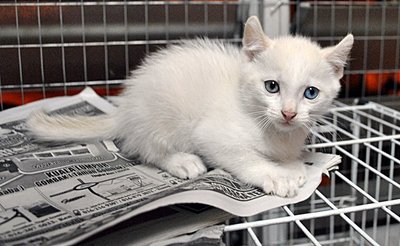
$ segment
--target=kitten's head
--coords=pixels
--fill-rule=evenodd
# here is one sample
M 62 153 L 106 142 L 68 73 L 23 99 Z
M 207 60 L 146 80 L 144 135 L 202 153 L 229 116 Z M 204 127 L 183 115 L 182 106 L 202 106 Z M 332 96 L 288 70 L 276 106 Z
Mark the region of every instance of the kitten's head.
M 335 46 L 324 48 L 304 37 L 283 37 L 272 40 L 265 35 L 257 18 L 251 16 L 246 23 L 243 40 L 243 51 L 247 59 L 242 75 L 241 96 L 246 109 L 254 116 L 262 128 L 273 125 L 277 130 L 290 131 L 299 127 L 308 127 L 321 115 L 326 113 L 333 100 L 337 95 L 340 89 L 340 82 L 349 52 L 353 44 L 353 37 L 350 33 L 341 42 Z

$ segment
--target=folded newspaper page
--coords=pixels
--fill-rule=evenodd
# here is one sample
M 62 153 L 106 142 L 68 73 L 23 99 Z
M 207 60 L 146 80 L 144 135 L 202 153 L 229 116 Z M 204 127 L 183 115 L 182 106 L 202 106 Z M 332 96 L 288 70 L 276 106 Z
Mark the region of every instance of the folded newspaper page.
M 305 200 L 313 193 L 320 183 L 322 173 L 338 164 L 340 160 L 340 156 L 320 153 L 305 153 L 304 158 L 308 172 L 308 180 L 295 198 L 280 198 L 263 193 L 260 189 L 246 185 L 222 170 L 213 170 L 193 180 L 182 180 L 152 166 L 128 159 L 120 154 L 116 145 L 111 141 L 104 141 L 80 143 L 48 143 L 38 142 L 27 134 L 25 120 L 33 110 L 43 109 L 50 113 L 94 115 L 113 112 L 115 107 L 88 88 L 77 96 L 48 99 L 0 112 L 0 244 L 11 245 L 29 244 L 34 245 L 75 244 L 97 233 L 135 216 L 168 205 L 188 203 L 201 203 L 224 210 L 216 223 L 225 219 L 228 213 L 238 216 L 250 216 L 269 209 Z M 192 226 L 193 230 L 202 226 Z M 138 244 L 145 245 L 150 241 Z
M 156 246 L 189 245 L 193 246 L 216 245 L 225 245 L 222 240 L 224 225 L 218 225 L 198 230 L 196 233 L 189 235 L 181 235 L 181 236 L 168 239 L 160 241 L 150 244 L 150 246 Z
M 174 238 L 179 238 L 183 235 L 194 234 L 200 230 L 209 231 L 206 229 L 217 224 L 224 227 L 223 223 L 234 216 L 217 208 L 199 204 L 180 204 L 160 208 L 135 216 L 103 231 L 79 243 L 82 246 L 107 246 L 111 245 L 126 246 L 149 245 L 156 244 L 164 241 L 169 242 Z

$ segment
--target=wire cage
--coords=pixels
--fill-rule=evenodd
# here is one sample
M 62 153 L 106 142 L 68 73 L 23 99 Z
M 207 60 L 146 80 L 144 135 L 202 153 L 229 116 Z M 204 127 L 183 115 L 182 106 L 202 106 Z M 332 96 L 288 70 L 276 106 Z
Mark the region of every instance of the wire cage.
M 355 37 L 352 58 L 342 80 L 342 89 L 339 100 L 327 118 L 321 119 L 320 125 L 314 128 L 307 146 L 309 150 L 340 154 L 343 159 L 340 170 L 332 173 L 330 179 L 325 178 L 316 192 L 306 201 L 276 209 L 248 218 L 235 218 L 225 227 L 226 235 L 225 240 L 228 245 L 400 245 L 400 170 L 400 125 L 399 101 L 400 89 L 400 5 L 398 1 L 290 1 L 284 0 L 130 1 L 78 1 L 39 1 L 0 1 L 0 110 L 48 97 L 76 94 L 86 86 L 92 86 L 102 96 L 118 95 L 131 70 L 137 67 L 146 54 L 183 38 L 191 38 L 204 35 L 240 44 L 244 21 L 251 15 L 258 15 L 269 37 L 289 34 L 306 35 L 317 41 L 323 46 L 334 44 L 351 31 Z

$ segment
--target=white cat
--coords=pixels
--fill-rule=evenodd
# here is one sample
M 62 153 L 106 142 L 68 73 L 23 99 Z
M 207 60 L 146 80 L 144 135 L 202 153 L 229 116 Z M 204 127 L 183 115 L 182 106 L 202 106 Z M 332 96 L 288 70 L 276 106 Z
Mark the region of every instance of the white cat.
M 134 72 L 121 97 L 121 104 L 113 115 L 90 117 L 49 116 L 43 113 L 34 114 L 27 122 L 30 129 L 38 138 L 50 140 L 117 139 L 121 142 L 121 149 L 125 155 L 132 156 L 139 155 L 141 159 L 181 178 L 193 178 L 206 172 L 206 165 L 224 169 L 244 182 L 260 187 L 267 193 L 271 193 L 284 197 L 294 196 L 306 180 L 305 167 L 301 160 L 301 152 L 310 127 L 319 116 L 327 111 L 340 88 L 339 80 L 343 75 L 343 68 L 353 43 L 353 37 L 350 33 L 337 46 L 322 48 L 305 37 L 282 37 L 273 40 L 264 35 L 257 17 L 250 17 L 245 26 L 242 50 L 232 45 L 206 39 L 199 39 L 172 46 L 147 57 L 142 66 Z

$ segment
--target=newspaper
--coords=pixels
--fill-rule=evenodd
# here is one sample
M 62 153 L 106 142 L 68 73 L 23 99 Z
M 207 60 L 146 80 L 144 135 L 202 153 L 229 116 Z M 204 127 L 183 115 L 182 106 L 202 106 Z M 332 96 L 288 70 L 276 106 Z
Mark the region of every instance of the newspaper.
M 215 169 L 193 180 L 182 180 L 154 167 L 122 156 L 114 142 L 106 140 L 95 142 L 71 143 L 42 143 L 30 137 L 26 130 L 25 120 L 33 110 L 43 109 L 50 113 L 94 115 L 111 113 L 115 108 L 112 104 L 98 96 L 93 90 L 87 88 L 77 96 L 48 99 L 0 112 L 0 244 L 13 245 L 27 244 L 34 245 L 74 244 L 130 218 L 158 208 L 176 204 L 199 203 L 221 209 L 219 220 L 223 221 L 230 214 L 238 216 L 250 216 L 269 209 L 305 200 L 313 193 L 320 183 L 322 173 L 340 163 L 340 156 L 318 153 L 304 153 L 304 160 L 307 165 L 308 180 L 295 198 L 282 198 L 263 193 L 260 189 L 244 184 L 224 171 Z M 204 227 L 207 223 L 194 225 L 192 231 Z M 151 240 L 139 244 L 148 244 Z M 164 239 L 169 235 L 164 233 Z

